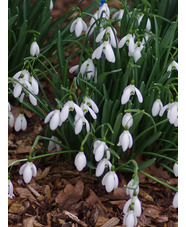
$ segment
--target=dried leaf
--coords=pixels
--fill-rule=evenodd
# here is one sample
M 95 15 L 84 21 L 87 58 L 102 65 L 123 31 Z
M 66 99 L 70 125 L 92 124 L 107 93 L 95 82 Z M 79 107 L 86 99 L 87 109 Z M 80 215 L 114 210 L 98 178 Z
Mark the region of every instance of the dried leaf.
M 20 198 L 28 198 L 31 202 L 36 201 L 36 199 L 29 190 L 25 188 L 18 187 L 14 189 L 16 190 L 16 191 L 20 196 Z

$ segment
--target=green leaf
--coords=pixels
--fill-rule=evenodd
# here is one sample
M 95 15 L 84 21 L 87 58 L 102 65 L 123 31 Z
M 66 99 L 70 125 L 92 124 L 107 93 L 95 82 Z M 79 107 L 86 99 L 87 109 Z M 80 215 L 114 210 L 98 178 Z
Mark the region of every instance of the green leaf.
M 156 161 L 156 158 L 151 158 L 153 159 L 149 159 L 149 160 L 142 163 L 138 164 L 138 169 L 141 170 L 142 170 L 149 167 L 150 166 Z

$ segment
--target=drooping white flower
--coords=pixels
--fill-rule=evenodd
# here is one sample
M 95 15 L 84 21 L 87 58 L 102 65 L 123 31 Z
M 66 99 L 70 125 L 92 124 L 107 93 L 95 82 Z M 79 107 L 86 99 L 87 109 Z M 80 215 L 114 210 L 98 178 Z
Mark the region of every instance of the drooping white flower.
M 32 88 L 33 93 L 36 95 L 39 93 L 39 86 L 38 81 L 33 77 L 35 76 L 30 76 L 29 81 L 30 84 Z
M 96 140 L 95 142 L 94 140 L 93 149 L 93 153 L 95 157 L 95 160 L 98 162 L 102 159 L 105 153 L 108 149 L 108 147 L 104 141 Z M 109 156 L 108 160 L 110 158 Z
M 105 3 L 99 8 L 98 13 L 98 18 L 104 18 L 108 20 L 110 17 L 110 11 L 107 3 Z
M 12 199 L 13 197 L 14 196 L 15 196 L 13 192 L 13 185 L 10 179 L 8 179 L 8 197 Z
M 178 208 L 178 192 L 176 192 L 173 199 L 173 206 L 174 208 Z
M 11 110 L 11 106 L 9 102 L 8 103 L 8 123 L 12 128 L 14 124 L 14 117 Z
M 28 81 L 30 77 L 30 74 L 28 70 L 24 69 L 23 70 L 16 73 L 13 77 L 14 79 L 19 80 L 21 77 L 22 79 L 24 75 L 24 79 Z M 12 83 L 15 85 L 17 82 Z
M 124 130 L 122 134 L 120 135 L 118 144 L 116 145 L 118 146 L 122 146 L 123 152 L 125 152 L 128 148 L 130 149 L 132 147 L 133 143 L 133 139 L 131 134 L 128 130 Z
M 77 17 L 79 18 L 75 19 L 71 25 L 70 30 L 71 34 L 74 30 L 75 31 L 75 35 L 78 37 L 80 36 L 82 32 L 87 30 L 87 26 L 85 22 L 83 21 L 81 17 Z
M 133 125 L 133 118 L 131 114 L 132 113 L 127 113 L 123 116 L 122 121 L 122 126 L 125 127 L 127 126 L 129 130 L 129 128 Z
M 134 46 L 133 54 L 132 52 L 130 53 L 129 51 L 128 55 L 129 53 L 129 56 L 133 55 L 135 64 L 139 59 L 140 59 L 142 55 L 141 52 L 144 47 L 144 42 L 140 42 L 139 41 L 135 43 L 135 48 Z M 142 40 L 144 41 L 144 39 Z
M 178 72 L 178 63 L 177 62 L 173 60 L 169 66 L 168 65 L 167 71 L 177 70 Z
M 50 0 L 50 8 L 48 9 L 52 10 L 53 8 L 53 0 Z
M 128 53 L 130 57 L 131 53 L 135 52 L 134 51 L 135 45 L 134 41 L 135 37 L 134 33 L 133 35 L 130 33 L 128 34 L 121 39 L 118 45 L 119 48 L 122 48 L 125 44 L 125 42 L 128 47 L 129 53 Z
M 114 48 L 116 48 L 116 38 L 117 40 L 116 33 L 117 35 L 116 29 L 113 28 L 113 30 L 109 25 L 107 28 L 102 30 L 98 35 L 96 38 L 96 42 L 102 42 L 105 35 L 106 35 L 109 41 Z
M 25 81 L 25 85 L 26 85 L 29 91 L 28 94 L 29 99 L 32 105 L 36 106 L 37 104 L 37 100 L 32 93 L 34 93 L 32 85 L 27 81 Z M 22 99 L 20 95 L 20 102 L 22 102 L 22 101 L 23 97 Z M 21 94 L 24 95 L 24 93 Z
M 96 170 L 95 174 L 98 178 L 99 177 L 103 174 L 106 167 L 109 167 L 111 169 L 112 164 L 111 163 L 107 158 L 103 158 L 98 164 L 96 168 Z
M 178 164 L 176 162 L 173 167 L 173 170 L 175 177 L 178 177 Z
M 82 109 L 75 103 L 71 100 L 70 100 L 66 102 L 63 107 L 60 114 L 60 122 L 61 120 L 60 124 L 61 124 L 65 121 L 66 121 L 69 115 L 69 111 L 73 111 L 75 110 L 77 115 L 83 118 L 84 118 L 84 115 Z
M 83 125 L 86 125 L 86 128 L 87 134 L 90 130 L 90 125 L 87 119 L 83 116 L 83 117 L 77 114 L 76 114 L 74 123 L 75 129 L 75 133 L 76 135 L 80 133 L 82 131 Z
M 113 14 L 112 19 L 119 19 L 120 21 L 118 21 L 120 27 L 121 25 L 121 21 L 120 23 L 121 20 L 123 16 L 124 12 L 124 9 L 121 9 L 119 10 Z
M 134 212 L 134 210 L 129 210 L 125 215 L 123 219 L 123 224 L 127 226 L 125 227 L 133 227 L 137 226 L 137 218 Z
M 98 113 L 99 111 L 99 109 L 97 105 L 93 100 L 86 96 L 85 99 L 85 103 L 92 108 L 95 113 Z
M 24 130 L 22 131 L 26 130 L 27 126 L 27 121 L 23 113 L 21 111 L 20 113 L 16 119 L 15 122 L 15 126 L 14 127 L 16 132 L 19 132 L 17 131 Z
M 147 20 L 146 26 L 146 30 L 149 31 L 151 30 L 151 22 L 149 18 Z M 139 26 L 143 18 L 144 14 L 142 14 L 138 19 L 138 24 Z
M 139 186 L 137 182 L 135 181 L 133 180 L 135 179 L 132 179 L 128 182 L 127 187 L 130 187 L 128 188 L 126 188 L 126 193 L 128 196 L 129 194 L 131 198 L 132 197 L 134 192 L 134 190 L 132 189 L 129 188 L 133 188 L 135 189 L 137 196 L 139 192 Z
M 163 105 L 160 99 L 158 97 L 158 100 L 157 98 L 153 104 L 152 109 L 152 114 L 154 117 L 158 115 L 163 107 Z
M 129 199 L 125 204 L 123 208 L 123 213 L 126 214 L 130 209 L 131 204 L 133 203 L 133 207 L 134 213 L 136 216 L 137 217 L 139 217 L 141 214 L 142 209 L 141 208 L 141 203 L 137 196 L 131 196 L 133 197 Z
M 60 145 L 52 141 L 50 141 L 48 146 L 48 150 L 49 152 L 53 150 L 55 148 L 56 148 L 58 152 L 60 149 Z M 57 142 L 59 142 L 59 139 L 57 137 L 53 136 L 52 135 L 51 139 Z
M 79 65 L 76 65 L 72 67 L 69 69 L 70 74 L 71 73 L 76 73 L 77 74 L 79 69 Z
M 136 92 L 137 97 L 139 102 L 142 103 L 143 101 L 143 97 L 139 89 L 134 86 L 134 85 L 131 84 L 127 86 L 123 91 L 122 97 L 121 98 L 121 102 L 122 104 L 126 104 L 129 100 L 131 95 L 134 95 Z
M 95 49 L 92 55 L 92 59 L 100 59 L 103 51 L 104 55 L 105 54 L 106 59 L 110 62 L 114 63 L 115 61 L 115 55 L 111 45 L 109 42 L 110 41 L 104 41 L 99 47 Z
M 82 171 L 85 166 L 86 166 L 87 160 L 85 155 L 84 152 L 81 151 L 76 155 L 74 163 L 78 171 Z
M 92 35 L 91 34 L 93 33 L 96 26 L 96 21 L 98 18 L 98 11 L 96 11 L 93 16 L 94 17 L 91 17 L 90 23 L 87 29 L 86 34 Z
M 115 171 L 110 170 L 103 178 L 102 181 L 102 185 L 106 187 L 105 188 L 107 192 L 111 192 L 115 187 L 115 189 L 117 188 L 119 184 L 119 180 L 117 174 L 116 175 Z
M 81 65 L 80 70 L 80 72 L 83 76 L 85 73 L 87 78 L 89 81 L 92 76 L 94 79 L 96 72 L 96 67 L 95 67 L 92 59 L 90 58 L 89 58 Z
M 25 183 L 29 183 L 31 180 L 33 176 L 34 178 L 37 174 L 37 169 L 35 165 L 33 165 L 35 164 L 31 162 L 27 162 L 23 165 L 22 165 L 19 171 L 19 174 L 24 176 L 23 177 Z
M 59 125 L 60 127 L 60 110 L 58 109 L 56 109 L 47 114 L 47 116 L 45 118 L 44 123 L 48 123 L 50 120 L 50 128 L 51 130 L 55 130 Z
M 81 106 L 80 106 L 83 111 L 84 115 L 88 112 L 89 112 L 93 119 L 97 119 L 97 115 L 95 113 L 86 103 L 82 103 Z
M 32 56 L 36 56 L 40 53 L 40 49 L 38 43 L 35 41 L 33 41 L 30 47 L 30 55 Z

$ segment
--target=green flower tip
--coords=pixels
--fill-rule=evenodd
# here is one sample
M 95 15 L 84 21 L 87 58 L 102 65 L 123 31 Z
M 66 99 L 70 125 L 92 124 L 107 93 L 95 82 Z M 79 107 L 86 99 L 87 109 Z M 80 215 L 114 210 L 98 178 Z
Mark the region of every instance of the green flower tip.
M 137 195 L 136 190 L 134 190 L 133 195 L 134 196 L 136 196 Z
M 178 99 L 178 96 L 176 96 L 175 100 L 177 103 Z
M 27 160 L 28 162 L 32 162 L 32 157 L 30 155 Z
M 36 37 L 34 37 L 33 42 L 36 42 L 37 41 Z
M 135 178 L 135 174 L 133 174 L 132 177 L 133 180 Z
M 80 147 L 80 152 L 83 152 L 84 150 L 83 146 Z
M 72 95 L 69 95 L 69 101 L 72 101 L 73 100 Z
M 10 180 L 10 175 L 8 175 L 8 180 Z
M 60 104 L 58 104 L 56 108 L 58 111 L 61 107 Z
M 129 34 L 132 34 L 132 30 L 129 30 Z
M 20 114 L 24 114 L 24 110 L 22 108 L 20 111 Z
M 126 125 L 124 128 L 124 130 L 128 130 L 128 126 Z
M 24 74 L 22 74 L 21 73 L 20 78 L 24 78 Z
M 115 171 L 115 166 L 113 165 L 112 164 L 111 171 Z
M 134 85 L 135 81 L 133 80 L 131 80 L 131 85 Z

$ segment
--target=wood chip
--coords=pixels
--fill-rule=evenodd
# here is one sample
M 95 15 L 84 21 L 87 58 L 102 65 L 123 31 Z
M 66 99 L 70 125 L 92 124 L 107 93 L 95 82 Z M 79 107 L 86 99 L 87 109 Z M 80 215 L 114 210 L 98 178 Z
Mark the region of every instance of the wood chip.
M 27 188 L 36 196 L 38 197 L 41 196 L 33 187 L 27 184 Z
M 114 217 L 112 218 L 104 224 L 103 223 L 102 227 L 113 227 L 117 225 L 120 221 L 118 218 Z
M 79 219 L 77 216 L 65 210 L 64 209 L 63 214 L 67 215 L 70 219 L 71 219 L 81 225 L 85 227 L 89 226 L 88 225 L 82 221 L 80 220 Z

